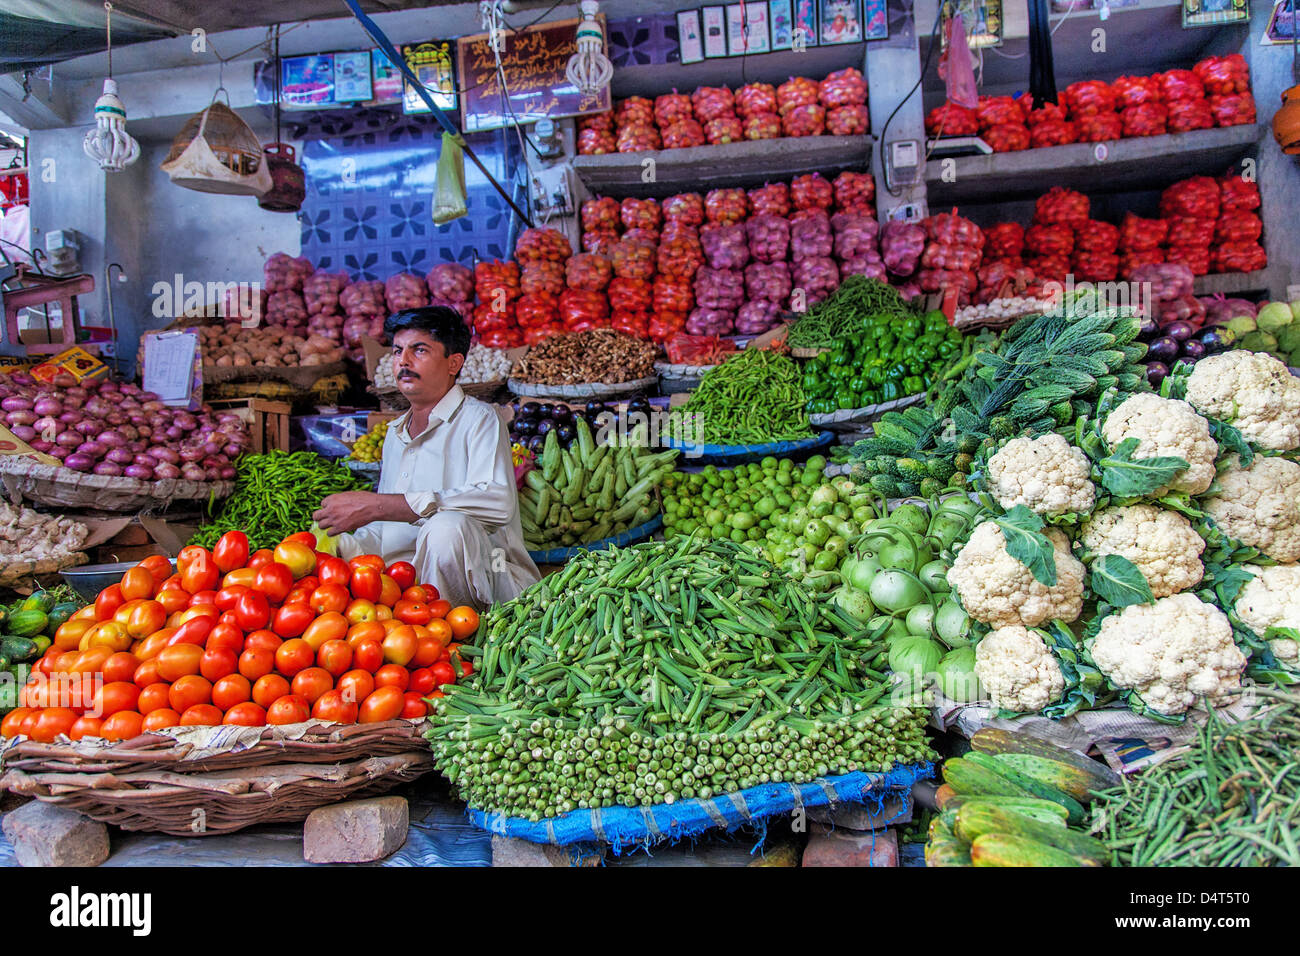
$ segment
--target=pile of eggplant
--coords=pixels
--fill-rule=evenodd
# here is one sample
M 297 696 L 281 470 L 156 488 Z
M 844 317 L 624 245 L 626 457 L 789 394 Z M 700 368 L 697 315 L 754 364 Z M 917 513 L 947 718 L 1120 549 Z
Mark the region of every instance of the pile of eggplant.
M 1203 357 L 1233 348 L 1237 336 L 1225 323 L 1205 322 L 1203 310 L 1200 315 L 1168 320 L 1163 323 L 1151 316 L 1144 317 L 1139 339 L 1148 345 L 1146 360 L 1148 382 L 1154 387 L 1158 387 L 1176 363 L 1193 364 Z
M 620 418 L 618 403 L 591 401 L 580 407 L 571 407 L 562 403 L 542 403 L 515 399 L 510 405 L 513 415 L 509 428 L 511 441 L 524 447 L 535 454 L 541 454 L 548 432 L 555 430 L 562 448 L 568 449 L 576 437 L 576 423 L 578 418 L 584 418 L 595 435 L 603 427 L 609 427 Z M 649 402 L 642 398 L 628 402 L 627 413 L 650 414 Z

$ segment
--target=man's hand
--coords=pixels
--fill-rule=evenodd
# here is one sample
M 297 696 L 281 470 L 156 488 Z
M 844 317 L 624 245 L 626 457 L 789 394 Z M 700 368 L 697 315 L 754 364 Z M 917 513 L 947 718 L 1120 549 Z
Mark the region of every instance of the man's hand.
M 331 536 L 354 531 L 358 528 L 380 518 L 377 512 L 380 496 L 374 492 L 362 491 L 351 491 L 330 495 L 323 500 L 320 507 L 313 515 L 314 520 Z

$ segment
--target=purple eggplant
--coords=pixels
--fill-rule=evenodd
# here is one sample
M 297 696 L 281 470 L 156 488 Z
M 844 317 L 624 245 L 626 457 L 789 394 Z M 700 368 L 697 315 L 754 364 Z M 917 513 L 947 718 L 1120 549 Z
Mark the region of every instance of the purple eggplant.
M 1137 337 L 1139 341 L 1150 341 L 1160 335 L 1160 327 L 1155 318 L 1149 315 L 1142 316 L 1141 328 Z
M 1236 337 L 1233 331 L 1225 327 L 1209 329 L 1203 332 L 1199 338 L 1199 342 L 1203 345 L 1206 350 L 1207 354 L 1214 354 L 1231 348 Z
M 1195 340 L 1190 340 L 1182 343 L 1182 356 L 1193 362 L 1205 357 L 1207 353 L 1206 346 L 1199 341 Z
M 1149 344 L 1147 356 L 1149 360 L 1168 364 L 1172 362 L 1179 356 L 1179 345 L 1178 341 L 1166 335 L 1156 339 Z
M 1153 388 L 1158 388 L 1169 372 L 1168 366 L 1162 362 L 1151 362 L 1146 365 L 1148 382 Z
M 1180 342 L 1184 342 L 1189 340 L 1194 336 L 1196 331 L 1192 324 L 1188 322 L 1179 320 L 1167 324 L 1163 330 L 1164 335 L 1172 338 Z

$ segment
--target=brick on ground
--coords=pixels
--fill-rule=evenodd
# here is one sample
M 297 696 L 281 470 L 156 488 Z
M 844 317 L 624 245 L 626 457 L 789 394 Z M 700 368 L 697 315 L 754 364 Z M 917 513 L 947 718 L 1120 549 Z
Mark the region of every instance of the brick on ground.
M 38 800 L 33 800 L 4 815 L 2 826 L 3 833 L 13 846 L 18 862 L 25 867 L 97 866 L 108 858 L 110 850 L 107 827 L 77 812 Z
M 809 829 L 809 839 L 802 858 L 802 867 L 895 867 L 899 865 L 899 854 L 895 830 L 858 831 L 841 828 L 832 829 L 828 825 L 813 823 Z
M 320 808 L 311 813 L 304 824 L 303 851 L 305 860 L 312 863 L 353 863 L 372 862 L 386 857 L 401 847 L 406 841 L 409 823 L 408 800 L 399 796 L 381 797 L 350 801 Z
M 582 844 L 572 847 L 563 847 L 546 844 L 538 844 L 522 839 L 505 837 L 494 834 L 492 838 L 492 867 L 549 867 L 598 866 L 602 858 L 602 849 L 595 845 Z

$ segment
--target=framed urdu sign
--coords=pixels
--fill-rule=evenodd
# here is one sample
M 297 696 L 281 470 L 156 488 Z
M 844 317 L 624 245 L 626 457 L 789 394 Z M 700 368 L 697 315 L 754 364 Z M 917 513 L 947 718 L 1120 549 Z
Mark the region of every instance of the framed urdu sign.
M 1184 28 L 1202 26 L 1215 26 L 1249 20 L 1248 0 L 1182 0 L 1182 24 Z

